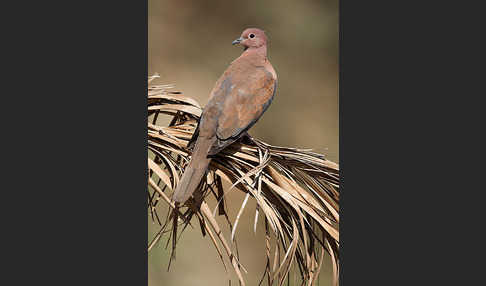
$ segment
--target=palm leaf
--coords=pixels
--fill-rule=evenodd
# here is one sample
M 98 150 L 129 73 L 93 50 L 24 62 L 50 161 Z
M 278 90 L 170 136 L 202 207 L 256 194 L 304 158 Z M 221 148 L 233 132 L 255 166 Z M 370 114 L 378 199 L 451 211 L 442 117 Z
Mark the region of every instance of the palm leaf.
M 193 196 L 182 206 L 177 206 L 171 201 L 172 193 L 190 159 L 192 149 L 188 146 L 202 111 L 197 101 L 178 92 L 171 91 L 172 86 L 151 84 L 148 88 L 148 175 L 149 196 L 148 207 L 153 219 L 157 218 L 160 224 L 160 229 L 149 245 L 149 251 L 167 232 L 172 240 L 172 258 L 174 258 L 178 238 L 195 216 L 200 224 L 203 235 L 208 234 L 225 268 L 223 253 L 228 257 L 241 285 L 246 285 L 241 271 L 247 272 L 239 261 L 239 256 L 232 246 L 240 217 L 249 199 L 254 199 L 257 205 L 254 226 L 255 232 L 260 212 L 264 215 L 266 254 L 262 259 L 266 259 L 267 263 L 262 281 L 266 275 L 268 285 L 282 285 L 288 277 L 292 266 L 297 264 L 303 285 L 314 285 L 324 260 L 327 256 L 332 261 L 334 285 L 338 285 L 339 269 L 339 166 L 322 155 L 303 149 L 273 146 L 251 137 L 236 142 L 215 156 L 210 164 L 207 176 Z M 246 194 L 236 218 L 232 223 L 226 214 L 224 200 L 226 192 L 236 189 Z M 229 226 L 231 239 L 227 240 L 223 234 L 222 229 L 216 220 L 216 208 L 219 215 L 224 215 Z M 166 203 L 171 210 L 164 223 L 160 223 L 156 205 L 160 201 Z M 212 195 L 218 201 L 212 213 L 207 201 Z M 272 263 L 271 250 L 271 236 L 274 237 L 276 251 Z M 231 187 L 223 189 L 222 181 L 228 183 Z M 151 76 L 149 83 L 157 77 Z

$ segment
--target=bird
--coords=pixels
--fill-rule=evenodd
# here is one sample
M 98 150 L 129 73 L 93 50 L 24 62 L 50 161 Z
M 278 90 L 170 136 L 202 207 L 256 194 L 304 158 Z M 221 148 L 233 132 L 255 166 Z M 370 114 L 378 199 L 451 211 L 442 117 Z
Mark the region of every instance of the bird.
M 275 95 L 277 86 L 277 75 L 267 56 L 267 37 L 262 29 L 254 28 L 248 28 L 243 31 L 240 37 L 233 41 L 232 45 L 240 45 L 244 48 L 242 54 L 232 62 L 216 82 L 210 94 L 208 103 L 204 107 L 194 134 L 190 142 L 194 143 L 191 159 L 174 191 L 172 200 L 179 205 L 183 204 L 189 199 L 205 176 L 212 157 L 231 144 L 247 134 L 248 129 L 252 127 L 269 107 Z

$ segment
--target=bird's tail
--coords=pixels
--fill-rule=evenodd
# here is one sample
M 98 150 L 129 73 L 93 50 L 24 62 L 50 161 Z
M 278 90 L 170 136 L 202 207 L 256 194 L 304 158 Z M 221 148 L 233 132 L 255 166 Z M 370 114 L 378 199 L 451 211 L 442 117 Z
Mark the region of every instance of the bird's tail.
M 211 159 L 207 157 L 210 149 L 215 141 L 213 140 L 199 137 L 196 143 L 189 165 L 186 169 L 179 183 L 176 187 L 173 198 L 175 202 L 182 204 L 191 196 L 198 186 L 205 174 Z

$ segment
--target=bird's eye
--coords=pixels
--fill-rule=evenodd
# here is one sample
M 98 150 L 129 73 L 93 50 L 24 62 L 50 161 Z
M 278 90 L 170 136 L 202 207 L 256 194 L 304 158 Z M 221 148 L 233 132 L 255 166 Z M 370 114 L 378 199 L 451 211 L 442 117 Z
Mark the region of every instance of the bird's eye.
M 250 38 L 254 38 L 256 36 L 254 34 L 250 34 L 249 37 Z

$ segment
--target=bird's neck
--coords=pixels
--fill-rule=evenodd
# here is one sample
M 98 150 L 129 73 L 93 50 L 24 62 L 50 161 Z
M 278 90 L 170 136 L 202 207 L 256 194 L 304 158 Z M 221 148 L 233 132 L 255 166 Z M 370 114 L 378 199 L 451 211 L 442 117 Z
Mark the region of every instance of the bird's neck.
M 258 62 L 265 62 L 267 58 L 267 48 L 264 44 L 263 46 L 257 47 L 251 47 L 245 50 L 240 57 L 243 57 L 251 59 Z

